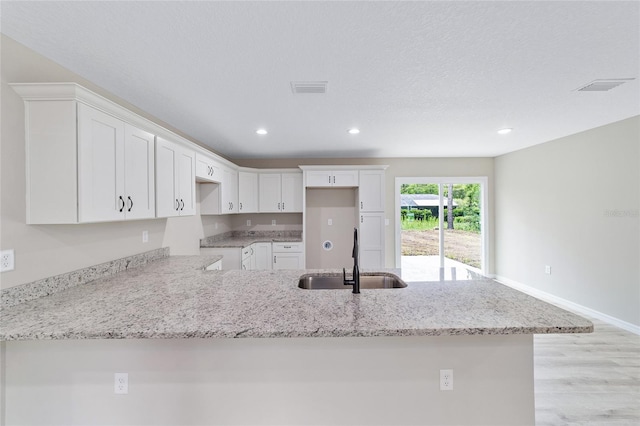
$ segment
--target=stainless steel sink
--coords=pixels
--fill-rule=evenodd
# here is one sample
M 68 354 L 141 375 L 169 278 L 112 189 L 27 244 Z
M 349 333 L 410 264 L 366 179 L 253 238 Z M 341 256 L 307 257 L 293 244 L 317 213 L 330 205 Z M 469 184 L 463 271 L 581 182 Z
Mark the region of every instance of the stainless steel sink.
M 314 290 L 329 289 L 337 289 L 352 290 L 351 286 L 343 284 L 343 276 L 337 276 L 305 275 L 300 278 L 298 287 L 302 289 Z M 403 288 L 408 286 L 405 282 L 398 278 L 392 275 L 360 275 L 360 289 L 367 289 Z

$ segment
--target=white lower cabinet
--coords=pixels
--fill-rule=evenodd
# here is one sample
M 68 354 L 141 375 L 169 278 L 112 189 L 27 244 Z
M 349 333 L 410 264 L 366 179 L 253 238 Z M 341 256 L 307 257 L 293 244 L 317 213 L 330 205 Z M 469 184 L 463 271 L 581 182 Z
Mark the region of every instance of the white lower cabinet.
M 272 243 L 252 243 L 253 253 L 253 258 L 252 269 L 261 270 L 268 270 L 272 269 Z
M 303 243 L 273 243 L 272 249 L 273 251 L 273 270 L 294 269 L 304 269 L 304 254 Z
M 206 267 L 206 270 L 222 270 L 222 260 L 219 260 L 215 262 Z

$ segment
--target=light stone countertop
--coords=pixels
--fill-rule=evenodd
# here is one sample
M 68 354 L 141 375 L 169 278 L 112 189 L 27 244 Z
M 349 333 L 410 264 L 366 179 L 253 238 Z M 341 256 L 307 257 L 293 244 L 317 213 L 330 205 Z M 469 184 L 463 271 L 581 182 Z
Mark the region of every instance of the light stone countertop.
M 302 242 L 302 236 L 300 231 L 237 231 L 205 238 L 200 241 L 200 248 L 244 248 L 249 246 L 254 243 L 267 242 Z
M 575 333 L 592 332 L 593 324 L 588 320 L 491 280 L 453 281 L 410 283 L 403 289 L 362 289 L 359 295 L 352 294 L 348 286 L 343 290 L 304 290 L 297 287 L 299 276 L 312 272 L 337 275 L 338 271 L 284 270 L 252 271 L 203 271 L 214 259 L 206 256 L 173 256 L 41 298 L 3 309 L 0 321 L 0 340 L 139 338 L 233 338 L 379 336 L 500 335 L 511 334 Z

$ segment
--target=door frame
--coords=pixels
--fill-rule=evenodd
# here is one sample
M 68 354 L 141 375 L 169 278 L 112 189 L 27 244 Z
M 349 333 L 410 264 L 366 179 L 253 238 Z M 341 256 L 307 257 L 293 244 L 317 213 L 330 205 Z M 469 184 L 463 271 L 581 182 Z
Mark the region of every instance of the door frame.
M 481 273 L 486 276 L 489 276 L 488 270 L 489 262 L 489 237 L 490 233 L 489 224 L 489 216 L 490 212 L 488 198 L 488 176 L 471 176 L 469 177 L 396 177 L 395 180 L 395 252 L 395 264 L 397 268 L 401 268 L 401 217 L 400 212 L 401 206 L 400 189 L 403 184 L 424 184 L 431 183 L 440 185 L 449 183 L 456 184 L 480 184 L 481 210 Z

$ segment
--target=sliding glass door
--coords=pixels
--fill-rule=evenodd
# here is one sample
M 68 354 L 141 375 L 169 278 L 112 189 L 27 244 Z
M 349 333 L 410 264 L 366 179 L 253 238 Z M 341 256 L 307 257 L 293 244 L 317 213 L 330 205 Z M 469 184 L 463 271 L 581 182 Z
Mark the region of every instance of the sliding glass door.
M 420 280 L 421 275 L 428 281 L 436 276 L 440 279 L 463 279 L 471 274 L 480 274 L 486 271 L 486 255 L 487 250 L 486 235 L 486 178 L 428 178 L 396 178 L 396 264 L 403 268 L 403 274 L 411 272 L 412 281 Z

